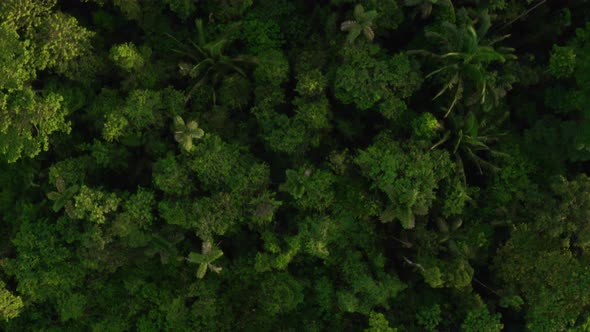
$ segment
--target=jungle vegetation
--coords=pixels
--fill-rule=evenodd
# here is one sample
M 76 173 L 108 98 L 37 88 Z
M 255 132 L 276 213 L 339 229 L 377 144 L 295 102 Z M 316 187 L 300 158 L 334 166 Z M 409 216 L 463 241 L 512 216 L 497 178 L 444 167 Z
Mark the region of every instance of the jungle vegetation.
M 0 9 L 0 331 L 418 331 L 496 332 L 501 331 L 590 332 L 590 2 L 577 0 L 1 0 Z

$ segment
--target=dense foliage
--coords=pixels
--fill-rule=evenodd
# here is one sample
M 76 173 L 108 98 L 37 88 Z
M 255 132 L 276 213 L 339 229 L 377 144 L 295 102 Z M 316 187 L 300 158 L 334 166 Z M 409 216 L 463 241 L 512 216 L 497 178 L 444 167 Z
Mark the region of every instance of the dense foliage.
M 1 0 L 0 9 L 0 331 L 498 331 L 590 331 L 590 5 L 589 1 L 503 0 L 78 0 Z

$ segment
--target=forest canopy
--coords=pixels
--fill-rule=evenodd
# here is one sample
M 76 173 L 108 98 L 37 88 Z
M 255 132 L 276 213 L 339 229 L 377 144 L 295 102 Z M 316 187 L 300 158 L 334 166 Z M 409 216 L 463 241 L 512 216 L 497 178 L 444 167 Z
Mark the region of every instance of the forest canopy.
M 518 331 L 590 331 L 590 19 L 590 2 L 581 0 L 43 0 L 1 0 L 0 13 L 0 331 L 454 331 L 477 332 Z

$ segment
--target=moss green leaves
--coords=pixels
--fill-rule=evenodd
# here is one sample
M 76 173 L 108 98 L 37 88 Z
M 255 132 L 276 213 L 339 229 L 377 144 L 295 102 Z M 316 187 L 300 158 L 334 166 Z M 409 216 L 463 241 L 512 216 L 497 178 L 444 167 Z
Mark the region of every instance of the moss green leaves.
M 461 326 L 462 330 L 466 332 L 475 332 L 479 331 L 484 332 L 498 332 L 502 331 L 504 326 L 501 322 L 501 314 L 494 314 L 490 313 L 487 307 L 483 306 L 476 309 L 471 310 L 467 315 Z
M 60 12 L 49 13 L 56 1 L 30 1 L 4 1 L 0 7 L 0 15 L 3 19 L 0 29 L 0 154 L 9 162 L 14 162 L 23 157 L 33 157 L 49 149 L 49 136 L 56 132 L 68 133 L 71 125 L 64 119 L 68 112 L 62 104 L 63 99 L 61 95 L 30 86 L 39 71 L 46 70 L 73 78 L 83 63 L 82 58 L 89 54 L 91 47 L 90 41 L 93 33 L 79 25 L 75 18 Z
M 418 117 L 413 120 L 412 123 L 413 132 L 417 137 L 425 139 L 429 139 L 435 136 L 437 132 L 441 130 L 442 126 L 437 119 L 433 114 L 429 112 L 425 112 Z
M 63 98 L 59 95 L 51 93 L 45 96 L 41 96 L 30 88 L 26 88 L 23 90 L 8 94 L 0 93 L 0 155 L 9 162 L 14 162 L 23 157 L 34 157 L 41 152 L 49 150 L 49 141 L 50 135 L 56 132 L 69 133 L 71 124 L 65 119 L 67 112 L 61 105 Z
M 355 0 L 296 1 L 290 0 L 0 0 L 0 331 L 398 331 L 581 331 L 590 326 L 590 180 L 587 176 L 590 157 L 590 30 L 588 1 L 498 0 Z
M 363 331 L 365 332 L 397 332 L 398 329 L 390 327 L 389 323 L 385 317 L 382 313 L 372 311 L 369 315 L 369 320 L 368 325 L 370 326 Z
M 124 43 L 112 47 L 110 51 L 109 56 L 114 63 L 121 68 L 129 72 L 141 69 L 144 65 L 144 59 L 142 55 L 136 46 L 132 43 Z
M 304 301 L 303 285 L 289 273 L 284 272 L 280 272 L 269 275 L 261 281 L 259 299 L 263 312 L 270 317 L 276 316 L 293 310 Z
M 196 5 L 195 1 L 187 0 L 164 0 L 163 2 L 167 4 L 174 13 L 180 18 L 184 21 L 190 17 L 196 10 Z
M 0 318 L 4 320 L 8 320 L 17 317 L 23 309 L 24 305 L 22 300 L 20 296 L 16 296 L 6 289 L 4 281 L 0 281 Z
M 543 191 L 536 196 L 528 197 L 523 210 L 528 212 L 521 216 L 511 231 L 510 237 L 500 248 L 494 260 L 495 271 L 502 283 L 507 295 L 520 295 L 529 309 L 527 315 L 527 324 L 530 330 L 566 330 L 574 325 L 576 321 L 590 305 L 590 274 L 585 262 L 585 255 L 575 254 L 588 248 L 590 241 L 590 228 L 587 222 L 587 218 L 590 212 L 590 196 L 588 192 L 590 180 L 587 176 L 583 175 L 573 180 L 567 180 L 561 177 L 553 179 L 551 187 L 547 192 Z
M 45 20 L 41 26 L 39 36 L 40 52 L 38 61 L 40 62 L 40 69 L 49 68 L 60 74 L 63 74 L 72 78 L 77 74 L 80 63 L 80 58 L 89 54 L 92 48 L 91 43 L 91 39 L 95 34 L 79 25 L 77 19 L 73 17 L 60 12 L 56 12 Z
M 576 60 L 576 55 L 574 49 L 570 47 L 562 47 L 554 45 L 551 52 L 550 60 L 549 65 L 550 73 L 557 78 L 565 78 L 570 77 L 573 73 L 575 68 Z
M 318 95 L 324 92 L 328 82 L 326 77 L 322 73 L 321 71 L 316 69 L 301 73 L 298 77 L 297 85 L 295 91 L 301 95 L 307 97 L 313 97 Z
M 6 24 L 0 24 L 0 89 L 9 91 L 22 89 L 24 85 L 35 77 L 35 72 L 33 64 L 34 57 L 30 41 L 21 41 L 15 29 Z
M 288 192 L 295 200 L 297 205 L 304 209 L 312 209 L 320 211 L 324 211 L 330 207 L 334 200 L 333 185 L 335 181 L 335 177 L 331 172 L 323 170 L 316 169 L 309 167 L 302 167 L 297 170 L 286 170 L 286 182 L 281 187 L 281 189 Z
M 337 67 L 333 86 L 335 98 L 346 104 L 352 104 L 362 111 L 377 107 L 382 105 L 391 109 L 387 112 L 398 115 L 404 111 L 406 107 L 404 100 L 412 95 L 420 86 L 422 82 L 422 78 L 413 61 L 406 54 L 397 54 L 393 56 L 384 56 L 382 49 L 373 44 L 365 43 L 358 45 L 344 47 L 340 52 L 345 62 Z
M 90 188 L 86 186 L 82 186 L 78 194 L 74 198 L 74 208 L 76 217 L 80 219 L 85 219 L 93 223 L 102 224 L 106 222 L 109 215 L 118 209 L 121 200 L 113 193 L 109 193 L 99 190 Z
M 120 97 L 117 91 L 104 89 L 101 93 L 100 97 L 95 101 L 96 105 L 94 106 L 97 112 L 104 113 L 99 115 L 103 117 L 102 126 L 102 136 L 107 142 L 121 141 L 130 145 L 137 144 L 143 138 L 143 132 L 152 127 L 161 127 L 162 123 L 158 121 L 164 117 L 158 112 L 167 106 L 163 91 L 140 89 L 132 90 L 124 99 Z
M 57 4 L 57 0 L 7 0 L 0 3 L 0 21 L 5 22 L 5 24 L 12 27 L 25 32 L 27 35 L 33 32 L 33 29 L 39 26 L 44 18 L 51 13 L 52 8 Z
M 426 215 L 436 197 L 439 182 L 449 176 L 453 169 L 453 165 L 447 153 L 438 151 L 425 151 L 416 146 L 406 146 L 383 138 L 359 153 L 355 160 L 356 164 L 360 167 L 362 174 L 371 180 L 371 187 L 385 194 L 388 200 L 387 207 L 381 215 L 381 220 L 386 223 L 395 219 L 399 220 L 404 228 L 409 229 L 414 228 L 416 216 Z
M 58 299 L 70 293 L 72 289 L 83 283 L 85 273 L 81 267 L 73 252 L 66 242 L 62 232 L 63 226 L 45 219 L 40 219 L 37 208 L 27 204 L 19 217 L 19 226 L 13 241 L 14 248 L 18 254 L 15 258 L 2 261 L 2 270 L 17 281 L 16 291 L 30 303 L 44 302 L 50 299 Z M 19 301 L 9 296 L 8 299 Z
M 155 187 L 167 194 L 174 195 L 183 195 L 189 193 L 191 188 L 187 185 L 189 182 L 189 173 L 185 166 L 180 163 L 172 154 L 167 157 L 160 159 L 154 163 L 152 170 L 152 176 Z

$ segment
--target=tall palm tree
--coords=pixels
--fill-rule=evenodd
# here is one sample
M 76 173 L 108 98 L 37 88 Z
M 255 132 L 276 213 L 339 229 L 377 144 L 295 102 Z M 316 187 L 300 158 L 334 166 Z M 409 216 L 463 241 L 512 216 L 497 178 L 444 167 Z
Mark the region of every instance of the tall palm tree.
M 197 32 L 197 42 L 191 42 L 189 48 L 177 39 L 170 35 L 169 36 L 182 46 L 183 44 L 183 49 L 173 51 L 182 55 L 190 62 L 183 62 L 179 63 L 179 67 L 181 75 L 189 77 L 192 81 L 191 86 L 187 91 L 186 102 L 190 99 L 197 89 L 208 83 L 214 87 L 219 83 L 222 78 L 229 74 L 236 73 L 245 77 L 247 76 L 245 69 L 246 67 L 258 63 L 254 57 L 243 55 L 233 57 L 224 54 L 223 52 L 229 41 L 227 38 L 222 38 L 208 42 L 205 38 L 205 33 L 202 20 L 198 19 L 196 22 Z
M 432 146 L 432 150 L 446 143 L 451 143 L 452 151 L 458 158 L 459 164 L 463 165 L 463 160 L 468 160 L 474 163 L 480 173 L 483 174 L 483 170 L 496 171 L 501 169 L 486 159 L 483 155 L 496 156 L 505 156 L 505 153 L 495 150 L 491 145 L 500 139 L 505 133 L 498 130 L 499 126 L 507 117 L 509 113 L 499 114 L 494 121 L 486 120 L 479 121 L 473 112 L 469 112 L 463 117 L 457 116 L 450 116 L 451 129 L 446 132 L 442 139 Z
M 195 121 L 190 121 L 187 125 L 181 116 L 176 116 L 174 120 L 174 125 L 175 129 L 174 136 L 176 141 L 179 142 L 183 149 L 189 152 L 193 149 L 193 139 L 201 139 L 204 135 L 204 131 L 198 127 L 198 123 Z
M 200 264 L 197 271 L 197 278 L 202 279 L 205 275 L 207 270 L 209 269 L 217 274 L 223 269 L 211 263 L 223 256 L 223 252 L 220 249 L 213 246 L 211 241 L 207 240 L 202 243 L 201 253 L 191 252 L 186 260 L 192 263 Z
M 353 14 L 355 19 L 353 20 L 348 20 L 343 22 L 340 27 L 342 31 L 348 32 L 347 41 L 350 43 L 354 42 L 359 35 L 363 33 L 366 38 L 371 42 L 374 38 L 375 34 L 372 28 L 373 22 L 377 17 L 378 15 L 377 11 L 373 10 L 369 11 L 365 11 L 362 5 L 359 4 L 355 6 Z
M 450 23 L 446 22 L 442 24 L 443 32 L 429 31 L 426 36 L 439 42 L 444 53 L 439 54 L 424 50 L 410 51 L 409 53 L 426 55 L 442 62 L 442 66 L 427 75 L 427 79 L 436 76 L 443 80 L 443 86 L 433 99 L 437 99 L 447 92 L 451 92 L 453 98 L 445 114 L 446 118 L 461 99 L 463 99 L 466 87 L 473 87 L 475 91 L 469 96 L 469 100 L 477 100 L 483 105 L 490 101 L 492 105 L 496 103 L 508 87 L 499 84 L 496 75 L 490 68 L 490 63 L 502 63 L 517 58 L 512 54 L 514 49 L 506 47 L 493 47 L 497 43 L 509 36 L 502 36 L 496 39 L 482 42 L 483 34 L 487 33 L 487 29 L 480 29 L 480 33 L 476 32 L 473 26 L 458 27 Z
M 58 177 L 56 181 L 56 191 L 54 191 L 47 193 L 47 198 L 54 202 L 52 207 L 55 213 L 64 208 L 67 215 L 72 218 L 74 217 L 74 206 L 71 200 L 80 187 L 76 185 L 66 188 L 65 181 L 62 177 Z

